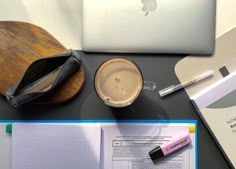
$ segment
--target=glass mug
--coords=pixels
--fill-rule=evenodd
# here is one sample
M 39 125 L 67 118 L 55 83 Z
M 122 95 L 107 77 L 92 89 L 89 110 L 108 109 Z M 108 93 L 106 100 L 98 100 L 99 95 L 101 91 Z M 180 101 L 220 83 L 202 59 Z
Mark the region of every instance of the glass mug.
M 133 62 L 127 59 L 123 58 L 112 58 L 102 63 L 96 72 L 95 77 L 94 83 L 96 92 L 98 96 L 102 99 L 105 104 L 112 107 L 116 107 L 118 108 L 125 107 L 130 105 L 137 99 L 140 94 L 142 90 L 144 85 L 143 78 L 142 74 L 138 66 Z

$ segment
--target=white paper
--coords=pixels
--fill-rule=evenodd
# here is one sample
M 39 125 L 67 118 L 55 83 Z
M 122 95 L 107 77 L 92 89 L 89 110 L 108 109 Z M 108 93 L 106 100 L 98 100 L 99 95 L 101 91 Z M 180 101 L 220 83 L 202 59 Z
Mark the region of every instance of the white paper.
M 5 128 L 7 124 L 5 123 L 0 123 L 0 169 L 10 169 L 11 163 L 11 135 L 10 133 L 6 133 L 6 132 Z
M 225 77 L 209 86 L 205 88 L 199 92 L 195 95 L 189 98 L 193 102 L 196 109 L 199 110 L 206 107 L 232 92 L 236 89 L 236 71 L 234 71 L 234 72 Z
M 81 50 L 81 13 L 82 7 L 81 9 L 82 0 L 22 0 L 12 0 L 8 1 L 4 0 L 0 0 L 0 20 L 16 21 L 22 21 L 32 23 L 39 26 L 47 31 L 60 42 L 64 46 L 69 49 Z
M 180 133 L 189 132 L 188 126 L 178 126 L 144 125 L 138 125 L 120 124 L 115 125 L 108 125 L 102 126 L 103 139 L 102 140 L 102 147 L 104 147 L 102 153 L 102 163 L 101 168 L 104 169 L 188 169 L 192 168 L 191 164 L 190 153 L 190 149 L 193 147 L 190 145 L 172 154 L 155 164 L 151 160 L 148 154 L 152 149 L 161 144 L 168 141 Z
M 101 129 L 100 125 L 86 125 L 64 124 L 66 125 L 58 124 L 13 124 L 12 143 L 12 169 L 79 169 L 77 168 L 86 169 L 100 169 L 100 161 Z

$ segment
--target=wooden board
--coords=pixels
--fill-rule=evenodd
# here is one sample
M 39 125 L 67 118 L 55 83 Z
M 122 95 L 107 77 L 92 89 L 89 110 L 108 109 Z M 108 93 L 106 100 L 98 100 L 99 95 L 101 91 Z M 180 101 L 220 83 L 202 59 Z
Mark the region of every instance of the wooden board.
M 64 51 L 66 48 L 51 35 L 46 31 L 38 26 L 23 22 L 9 21 L 0 21 L 0 94 L 5 95 L 6 91 L 10 87 L 18 81 L 25 71 L 28 66 L 34 61 L 42 57 L 46 57 Z M 36 101 L 36 103 L 50 104 L 63 102 L 68 100 L 74 97 L 81 89 L 83 85 L 85 78 L 84 70 L 82 67 L 60 87 L 54 92 L 49 95 L 43 97 Z

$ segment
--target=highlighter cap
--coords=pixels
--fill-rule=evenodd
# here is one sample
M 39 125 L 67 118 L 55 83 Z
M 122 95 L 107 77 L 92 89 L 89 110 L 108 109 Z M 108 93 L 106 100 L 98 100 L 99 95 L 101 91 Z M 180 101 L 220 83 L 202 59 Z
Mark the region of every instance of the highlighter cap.
M 159 146 L 155 148 L 149 152 L 149 155 L 153 161 L 160 158 L 164 157 L 164 153 L 162 151 L 161 147 Z

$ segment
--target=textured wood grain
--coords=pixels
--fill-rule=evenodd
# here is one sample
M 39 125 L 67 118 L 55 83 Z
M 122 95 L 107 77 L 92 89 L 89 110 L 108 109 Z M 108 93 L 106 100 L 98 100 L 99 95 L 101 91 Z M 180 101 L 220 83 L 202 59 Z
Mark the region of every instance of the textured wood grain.
M 38 26 L 23 22 L 1 21 L 0 24 L 0 94 L 5 95 L 7 89 L 13 85 L 23 74 L 27 67 L 34 61 L 41 57 L 45 57 L 59 53 L 67 49 L 51 35 L 46 31 Z M 41 103 L 48 104 L 58 103 L 66 101 L 74 97 L 81 89 L 85 80 L 85 76 L 83 68 L 80 68 L 72 77 L 68 79 L 66 83 L 49 95 L 44 97 L 37 101 L 37 103 Z

